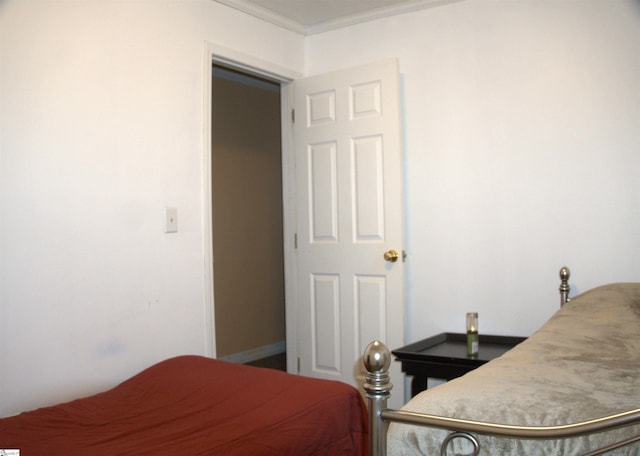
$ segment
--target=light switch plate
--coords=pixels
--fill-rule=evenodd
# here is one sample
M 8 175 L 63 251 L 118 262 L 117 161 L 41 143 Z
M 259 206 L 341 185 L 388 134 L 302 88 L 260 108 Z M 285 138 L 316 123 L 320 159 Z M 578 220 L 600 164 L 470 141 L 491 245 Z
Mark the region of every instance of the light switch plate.
M 178 231 L 177 218 L 177 208 L 173 207 L 164 207 L 164 215 L 165 233 L 175 233 Z

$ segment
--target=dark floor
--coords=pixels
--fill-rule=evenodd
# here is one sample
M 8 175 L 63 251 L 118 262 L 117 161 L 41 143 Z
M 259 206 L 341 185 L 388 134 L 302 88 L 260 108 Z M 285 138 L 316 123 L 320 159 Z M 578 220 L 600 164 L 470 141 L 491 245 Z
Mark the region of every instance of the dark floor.
M 280 370 L 286 372 L 286 353 L 283 353 L 275 355 L 269 357 L 260 359 L 246 364 L 258 367 L 270 368 Z

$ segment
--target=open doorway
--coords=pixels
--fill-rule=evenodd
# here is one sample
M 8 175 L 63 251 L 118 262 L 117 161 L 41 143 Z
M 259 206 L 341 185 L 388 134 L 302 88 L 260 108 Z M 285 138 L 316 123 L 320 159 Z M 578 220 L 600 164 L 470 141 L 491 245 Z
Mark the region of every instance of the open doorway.
M 281 116 L 280 84 L 213 64 L 211 133 L 212 143 L 211 170 L 212 191 L 211 200 L 212 207 L 213 291 L 215 306 L 215 342 L 217 357 L 233 362 L 262 364 L 262 360 L 269 360 L 267 365 L 286 370 L 285 284 L 284 279 Z

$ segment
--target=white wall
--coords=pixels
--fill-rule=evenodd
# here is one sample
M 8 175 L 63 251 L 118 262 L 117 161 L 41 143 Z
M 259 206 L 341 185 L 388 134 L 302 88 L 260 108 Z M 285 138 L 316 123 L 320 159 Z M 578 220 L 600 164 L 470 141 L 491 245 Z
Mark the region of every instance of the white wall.
M 307 41 L 307 72 L 311 75 L 390 57 L 398 57 L 402 81 L 406 189 L 407 307 L 407 341 L 414 341 L 442 331 L 463 331 L 466 311 L 478 310 L 481 332 L 499 334 L 529 335 L 558 308 L 558 269 L 565 264 L 571 267 L 573 289 L 578 292 L 609 281 L 640 281 L 640 4 L 637 0 L 519 1 L 465 0 L 450 2 L 418 12 L 309 37 Z
M 204 68 L 205 41 L 233 49 L 300 73 L 304 64 L 304 40 L 299 35 L 287 32 L 209 0 L 195 1 L 42 1 L 2 0 L 0 8 L 0 416 L 94 392 L 109 387 L 154 362 L 179 353 L 206 353 L 202 204 Z M 178 207 L 178 234 L 164 234 L 163 209 L 166 205 Z
M 210 41 L 302 73 L 314 74 L 389 57 L 398 57 L 403 80 L 408 254 L 407 337 L 412 341 L 443 330 L 462 330 L 466 310 L 479 310 L 482 332 L 528 335 L 557 308 L 557 271 L 563 263 L 572 267 L 574 289 L 581 291 L 611 280 L 639 280 L 640 222 L 640 128 L 640 7 L 637 1 L 467 0 L 311 37 L 306 40 L 210 1 L 0 0 L 0 416 L 107 388 L 156 360 L 180 353 L 206 352 L 202 214 L 203 42 Z M 164 235 L 161 211 L 166 204 L 178 207 L 179 234 Z

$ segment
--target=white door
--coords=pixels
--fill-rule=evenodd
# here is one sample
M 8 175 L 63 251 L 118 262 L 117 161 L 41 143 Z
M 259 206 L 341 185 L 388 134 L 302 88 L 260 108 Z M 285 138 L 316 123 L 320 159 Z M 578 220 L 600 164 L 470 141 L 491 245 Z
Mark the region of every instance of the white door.
M 398 69 L 396 59 L 294 81 L 295 120 L 293 128 L 296 166 L 298 329 L 300 374 L 346 382 L 361 387 L 363 377 L 362 354 L 367 344 L 375 339 L 381 340 L 391 349 L 401 347 L 404 341 L 404 316 L 403 211 Z M 392 381 L 394 385 L 390 406 L 399 406 L 404 400 L 404 384 L 398 362 L 392 362 Z M 385 260 L 384 253 L 393 250 L 400 253 L 396 262 Z

